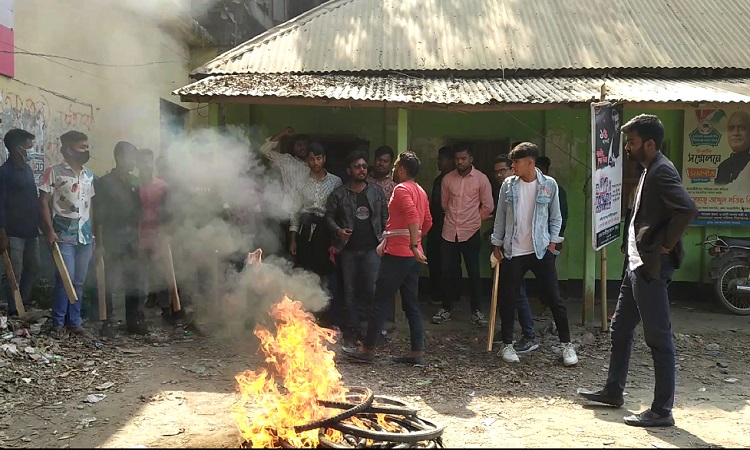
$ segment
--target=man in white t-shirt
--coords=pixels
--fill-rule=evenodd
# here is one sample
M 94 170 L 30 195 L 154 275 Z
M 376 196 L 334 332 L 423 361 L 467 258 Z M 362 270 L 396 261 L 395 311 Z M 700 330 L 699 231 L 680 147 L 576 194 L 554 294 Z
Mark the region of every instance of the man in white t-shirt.
M 503 347 L 498 354 L 505 361 L 511 363 L 520 362 L 517 353 L 513 346 L 514 321 L 519 297 L 521 293 L 521 281 L 529 270 L 533 272 L 539 286 L 541 300 L 550 307 L 558 332 L 558 336 L 563 346 L 562 354 L 564 366 L 577 365 L 578 359 L 571 340 L 567 312 L 560 296 L 555 261 L 556 245 L 564 240 L 560 235 L 562 220 L 559 201 L 559 191 L 556 181 L 536 168 L 535 162 L 539 154 L 538 146 L 529 142 L 521 142 L 508 154 L 513 163 L 514 175 L 505 180 L 499 191 L 494 227 L 491 239 L 495 259 L 502 261 L 500 286 L 502 290 L 500 312 Z

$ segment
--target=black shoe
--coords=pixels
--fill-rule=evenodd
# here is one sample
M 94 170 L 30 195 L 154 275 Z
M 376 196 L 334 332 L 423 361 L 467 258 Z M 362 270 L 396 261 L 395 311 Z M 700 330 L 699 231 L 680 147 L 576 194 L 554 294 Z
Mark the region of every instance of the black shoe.
M 161 316 L 163 321 L 166 325 L 173 326 L 176 324 L 176 321 L 172 311 L 171 307 L 165 307 L 160 309 L 162 310 Z
M 107 338 L 111 339 L 115 337 L 116 335 L 114 327 L 110 321 L 104 321 L 101 328 L 100 332 L 101 336 Z
M 144 319 L 138 319 L 133 321 L 126 324 L 126 329 L 129 334 L 136 334 L 142 336 L 148 334 L 149 330 Z
M 596 391 L 584 390 L 579 390 L 578 393 L 580 396 L 590 401 L 596 402 L 616 407 L 621 407 L 624 403 L 624 398 L 622 394 L 618 396 L 612 395 L 603 390 L 604 389 Z
M 640 427 L 670 427 L 676 425 L 672 414 L 670 413 L 664 416 L 660 416 L 649 409 L 640 413 L 625 417 L 624 422 L 628 425 Z
M 51 338 L 58 340 L 64 339 L 67 335 L 66 331 L 64 326 L 60 325 L 56 325 L 51 328 L 50 333 Z
M 423 356 L 414 357 L 408 356 L 403 357 L 394 357 L 393 362 L 401 364 L 405 364 L 419 366 L 425 366 L 426 364 L 425 360 Z
M 534 338 L 529 338 L 523 337 L 514 344 L 514 349 L 517 354 L 522 354 L 531 352 L 538 349 L 539 345 L 538 341 Z

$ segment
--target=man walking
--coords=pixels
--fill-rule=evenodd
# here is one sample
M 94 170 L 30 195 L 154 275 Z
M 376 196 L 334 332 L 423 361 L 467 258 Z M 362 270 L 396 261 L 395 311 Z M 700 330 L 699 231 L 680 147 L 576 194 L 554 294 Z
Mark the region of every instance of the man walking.
M 384 191 L 387 201 L 389 201 L 396 184 L 392 176 L 392 166 L 394 159 L 394 152 L 389 146 L 382 146 L 377 148 L 374 155 L 374 161 L 372 173 L 368 174 L 368 182 L 378 186 Z
M 329 250 L 331 239 L 325 217 L 327 200 L 332 192 L 342 184 L 341 178 L 325 170 L 326 156 L 325 149 L 318 143 L 313 143 L 310 147 L 307 158 L 308 164 L 308 174 L 304 182 L 299 186 L 300 210 L 292 216 L 289 229 L 290 235 L 289 253 L 296 258 L 296 265 L 319 275 L 322 282 L 326 280 L 331 271 L 331 264 Z
M 345 339 L 355 343 L 360 337 L 360 319 L 371 305 L 380 262 L 376 249 L 382 237 L 388 217 L 388 204 L 383 190 L 367 182 L 367 155 L 363 152 L 353 152 L 347 158 L 347 173 L 350 178 L 350 182 L 335 189 L 328 199 L 326 213 L 328 227 L 332 235 L 336 236 L 336 249 L 340 254 L 340 263 L 342 267 L 346 320 Z M 359 287 L 362 295 L 357 301 L 354 294 Z
M 460 299 L 462 282 L 461 260 L 463 256 L 471 287 L 471 323 L 479 327 L 487 326 L 487 321 L 480 310 L 481 294 L 480 261 L 481 238 L 480 234 L 481 222 L 491 217 L 493 208 L 492 187 L 486 175 L 473 167 L 473 157 L 471 145 L 467 143 L 456 145 L 454 157 L 456 169 L 446 174 L 441 183 L 441 200 L 445 216 L 442 234 L 442 262 L 447 294 L 443 298 L 443 306 L 432 318 L 432 323 L 439 324 L 452 319 L 453 303 Z
M 429 276 L 432 303 L 442 305 L 444 296 L 442 265 L 442 254 L 441 249 L 443 225 L 444 221 L 445 213 L 442 206 L 441 193 L 441 187 L 442 181 L 445 175 L 455 169 L 454 157 L 454 153 L 451 147 L 445 146 L 439 149 L 438 154 L 438 169 L 441 173 L 434 179 L 430 199 L 430 210 L 433 220 L 433 225 L 427 236 L 426 249 L 428 258 Z
M 35 143 L 35 136 L 29 132 L 21 129 L 11 129 L 5 135 L 3 141 L 9 153 L 9 159 L 0 166 L 0 253 L 8 252 L 14 274 L 17 278 L 18 286 L 25 310 L 31 309 L 31 293 L 38 273 L 40 262 L 38 237 L 39 233 L 39 200 L 33 172 L 28 163 L 28 153 L 33 150 Z M 5 294 L 8 301 L 8 314 L 13 317 L 18 314 L 8 278 L 11 275 L 6 273 Z
M 45 171 L 40 189 L 40 210 L 43 230 L 47 241 L 50 246 L 57 243 L 77 296 L 79 300 L 71 305 L 59 271 L 56 272 L 56 278 L 52 301 L 52 336 L 58 338 L 64 337 L 66 324 L 70 333 L 87 336 L 88 334 L 82 326 L 81 311 L 83 288 L 94 247 L 94 238 L 91 219 L 91 205 L 95 192 L 93 184 L 94 176 L 93 172 L 84 166 L 90 158 L 88 136 L 78 131 L 69 131 L 60 136 L 62 154 L 65 162 L 50 167 Z
M 382 258 L 366 335 L 363 345 L 358 349 L 343 348 L 344 355 L 360 361 L 370 362 L 374 360 L 374 350 L 383 329 L 390 306 L 394 301 L 396 293 L 400 290 L 402 298 L 402 307 L 409 323 L 411 343 L 411 350 L 406 356 L 395 358 L 393 362 L 415 365 L 424 365 L 424 331 L 418 297 L 418 284 L 421 265 L 427 262 L 421 246 L 421 236 L 427 233 L 432 225 L 429 203 L 426 193 L 414 180 L 420 168 L 420 161 L 414 152 L 407 151 L 399 155 L 394 166 L 393 175 L 394 181 L 398 182 L 388 206 L 389 214 L 383 241 L 378 248 Z
M 138 180 L 130 173 L 135 169 L 138 152 L 136 147 L 131 142 L 119 141 L 114 148 L 115 168 L 95 182 L 96 197 L 94 199 L 94 223 L 98 240 L 98 250 L 104 257 L 105 273 L 107 321 L 112 321 L 113 308 L 112 297 L 114 292 L 122 288 L 125 292 L 125 308 L 127 332 L 142 335 L 147 333 L 144 311 L 144 300 L 140 287 L 139 250 L 139 224 L 141 217 L 141 203 Z
M 618 407 L 624 404 L 623 394 L 626 384 L 635 328 L 642 320 L 645 340 L 650 349 L 654 363 L 655 384 L 653 401 L 650 409 L 624 418 L 625 424 L 644 427 L 663 427 L 675 425 L 672 413 L 676 380 L 675 351 L 671 328 L 668 288 L 675 269 L 679 268 L 685 255 L 682 238 L 689 224 L 698 214 L 697 207 L 684 188 L 677 169 L 660 151 L 664 136 L 664 126 L 656 116 L 643 114 L 634 118 L 621 128 L 626 135 L 626 152 L 629 159 L 639 162 L 643 167 L 626 236 L 628 265 L 620 290 L 620 294 L 611 325 L 612 345 L 608 377 L 604 388 L 597 391 L 580 391 L 580 395 L 589 400 Z
M 571 340 L 567 313 L 560 297 L 554 255 L 555 245 L 563 240 L 559 235 L 562 220 L 560 210 L 557 183 L 553 178 L 546 176 L 534 165 L 539 155 L 538 147 L 529 141 L 517 145 L 508 156 L 513 162 L 514 175 L 505 180 L 500 190 L 492 239 L 494 257 L 502 263 L 500 285 L 502 290 L 501 319 L 501 333 L 504 346 L 497 355 L 510 364 L 520 362 L 517 353 L 513 346 L 513 333 L 515 313 L 520 292 L 521 281 L 530 269 L 539 283 L 541 299 L 549 304 L 558 330 L 558 336 L 563 346 L 562 354 L 564 366 L 577 365 L 578 359 Z
M 525 279 L 521 279 L 520 292 L 517 303 L 518 317 L 518 321 L 521 328 L 522 336 L 514 345 L 516 352 L 520 354 L 527 353 L 538 349 L 539 345 L 536 335 L 533 318 L 529 301 L 526 292 L 526 286 Z M 506 179 L 512 175 L 512 162 L 507 155 L 501 154 L 496 157 L 494 161 L 494 172 L 498 185 L 498 189 L 495 198 L 499 197 L 499 191 Z M 493 339 L 493 343 L 501 344 L 502 340 L 501 333 L 498 331 Z M 489 233 L 491 236 L 491 229 Z

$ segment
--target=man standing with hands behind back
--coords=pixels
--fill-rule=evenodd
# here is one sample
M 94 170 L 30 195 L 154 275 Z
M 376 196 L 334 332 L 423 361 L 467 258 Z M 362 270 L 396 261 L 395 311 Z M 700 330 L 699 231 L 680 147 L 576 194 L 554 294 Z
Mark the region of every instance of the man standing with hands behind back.
M 473 166 L 472 144 L 464 143 L 455 146 L 454 158 L 456 169 L 446 174 L 442 181 L 441 188 L 442 204 L 445 214 L 442 236 L 442 252 L 445 287 L 449 290 L 443 298 L 443 306 L 432 318 L 433 323 L 438 324 L 451 320 L 453 304 L 460 299 L 462 281 L 461 258 L 463 256 L 471 287 L 471 323 L 479 327 L 487 326 L 487 321 L 480 310 L 481 294 L 480 261 L 481 238 L 480 234 L 481 222 L 491 217 L 494 204 L 491 184 L 487 176 Z
M 676 379 L 674 342 L 672 336 L 668 290 L 675 269 L 679 268 L 685 255 L 682 238 L 689 224 L 698 214 L 697 207 L 685 189 L 676 168 L 660 151 L 664 136 L 664 126 L 656 116 L 643 114 L 634 118 L 621 128 L 626 135 L 626 151 L 629 159 L 639 162 L 644 168 L 640 178 L 626 238 L 628 263 L 611 325 L 611 351 L 608 377 L 604 388 L 597 391 L 580 390 L 579 394 L 585 399 L 618 407 L 624 404 L 624 393 L 636 326 L 642 321 L 646 344 L 650 347 L 654 365 L 655 384 L 653 401 L 650 409 L 624 418 L 625 424 L 643 427 L 665 427 L 674 425 L 673 408 Z

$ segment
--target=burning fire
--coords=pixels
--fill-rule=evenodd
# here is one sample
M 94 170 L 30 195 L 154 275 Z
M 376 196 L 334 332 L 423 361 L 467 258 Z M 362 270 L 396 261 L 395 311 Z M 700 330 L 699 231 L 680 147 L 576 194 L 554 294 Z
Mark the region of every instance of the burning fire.
M 282 440 L 293 447 L 311 448 L 319 445 L 319 429 L 296 433 L 294 427 L 326 418 L 331 415 L 331 410 L 318 404 L 319 399 L 344 401 L 347 390 L 343 385 L 342 378 L 335 365 L 333 352 L 326 347 L 326 343 L 335 343 L 335 332 L 318 326 L 310 313 L 304 311 L 300 302 L 291 300 L 285 296 L 282 301 L 272 307 L 270 314 L 276 321 L 276 336 L 262 326 L 257 326 L 254 333 L 260 340 L 267 368 L 256 371 L 246 371 L 235 376 L 242 399 L 233 407 L 233 414 L 237 422 L 241 437 L 247 445 L 265 448 L 280 447 Z M 337 432 L 331 431 L 331 438 L 341 439 Z

